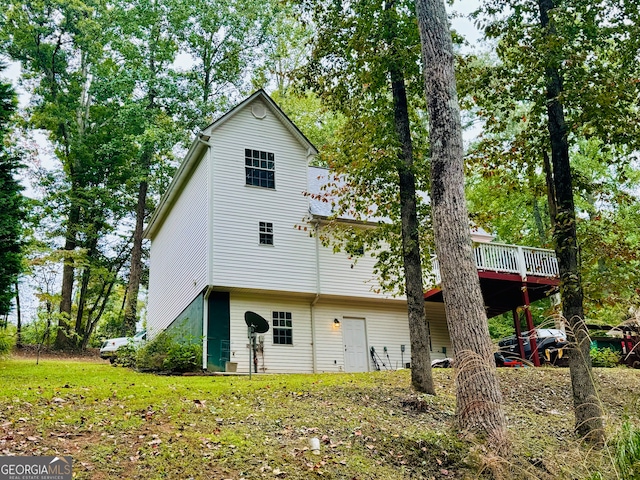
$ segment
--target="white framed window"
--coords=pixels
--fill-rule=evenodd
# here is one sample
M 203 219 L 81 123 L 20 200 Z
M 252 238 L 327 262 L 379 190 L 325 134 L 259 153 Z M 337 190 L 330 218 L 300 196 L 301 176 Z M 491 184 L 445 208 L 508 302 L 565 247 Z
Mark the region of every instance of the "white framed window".
M 275 189 L 275 157 L 273 153 L 269 152 L 249 149 L 245 149 L 245 163 L 246 185 L 255 186 L 272 189 Z
M 262 245 L 274 245 L 273 223 L 269 222 L 259 222 L 259 243 Z
M 273 311 L 272 314 L 272 320 L 273 342 L 275 344 L 292 345 L 292 316 L 291 312 Z

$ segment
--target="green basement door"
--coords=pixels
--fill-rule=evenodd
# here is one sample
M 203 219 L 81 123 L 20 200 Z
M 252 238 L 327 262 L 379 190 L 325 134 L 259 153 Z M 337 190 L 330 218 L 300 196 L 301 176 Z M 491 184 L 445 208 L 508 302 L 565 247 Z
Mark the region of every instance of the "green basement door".
M 230 359 L 230 298 L 228 292 L 212 292 L 208 299 L 208 315 L 207 344 L 207 367 L 209 371 L 225 371 L 226 364 Z

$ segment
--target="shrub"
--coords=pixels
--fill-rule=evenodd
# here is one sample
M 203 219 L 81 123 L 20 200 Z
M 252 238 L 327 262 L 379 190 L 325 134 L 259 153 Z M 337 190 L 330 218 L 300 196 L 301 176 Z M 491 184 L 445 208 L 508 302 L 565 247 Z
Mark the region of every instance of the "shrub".
M 166 331 L 161 333 L 152 340 L 148 342 L 137 351 L 136 358 L 136 368 L 141 371 L 154 372 L 172 372 L 181 373 L 200 370 L 202 361 L 202 346 L 198 343 L 178 340 Z
M 592 361 L 594 367 L 604 367 L 609 368 L 613 367 L 618 366 L 620 361 L 621 357 L 620 353 L 615 351 L 607 347 L 601 348 L 591 347 L 590 354 Z
M 168 332 L 162 332 L 153 339 L 139 348 L 136 357 L 136 368 L 141 371 L 160 371 L 164 370 L 164 361 L 167 356 L 169 350 L 174 342 L 171 336 L 166 333 Z
M 182 343 L 174 342 L 170 348 L 163 362 L 164 369 L 169 371 L 181 373 L 200 370 L 202 363 L 202 345 L 191 343 Z
M 129 344 L 122 346 L 117 350 L 115 358 L 113 362 L 114 365 L 132 368 L 136 367 L 136 360 L 138 352 L 136 348 L 133 344 L 129 343 Z
M 10 353 L 14 345 L 15 341 L 15 336 L 6 328 L 0 330 L 0 356 L 6 355 Z

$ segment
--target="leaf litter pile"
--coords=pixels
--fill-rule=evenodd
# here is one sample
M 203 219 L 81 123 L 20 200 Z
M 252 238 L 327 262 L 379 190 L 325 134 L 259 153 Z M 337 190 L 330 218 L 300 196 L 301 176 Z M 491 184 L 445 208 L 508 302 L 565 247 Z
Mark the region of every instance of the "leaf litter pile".
M 594 471 L 607 472 L 607 449 L 593 453 L 574 437 L 568 369 L 499 369 L 514 454 L 510 459 L 491 459 L 480 443 L 458 437 L 454 430 L 454 370 L 433 370 L 438 396 L 434 397 L 412 393 L 409 370 L 351 374 L 243 376 L 161 377 L 95 363 L 44 359 L 37 366 L 33 360 L 0 360 L 0 455 L 72 455 L 75 478 L 95 479 L 128 478 L 171 479 L 304 479 L 311 478 L 370 479 L 442 479 L 491 478 L 490 462 L 502 462 L 515 478 L 584 478 Z M 612 436 L 624 419 L 640 425 L 640 371 L 617 368 L 595 370 Z

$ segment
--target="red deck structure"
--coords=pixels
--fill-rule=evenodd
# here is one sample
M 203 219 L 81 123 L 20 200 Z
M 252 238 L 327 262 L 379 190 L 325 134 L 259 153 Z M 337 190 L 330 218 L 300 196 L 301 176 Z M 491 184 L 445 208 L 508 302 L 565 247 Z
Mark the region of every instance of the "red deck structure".
M 559 278 L 557 263 L 554 250 L 533 248 L 493 243 L 475 243 L 474 248 L 475 258 L 484 302 L 488 319 L 512 310 L 514 318 L 514 324 L 522 358 L 524 358 L 524 349 L 518 311 L 518 307 L 524 307 L 528 332 L 535 332 L 535 328 L 529 307 L 531 303 L 558 292 Z M 443 302 L 438 261 L 434 257 L 433 262 L 436 286 L 424 294 L 425 302 Z M 537 351 L 535 336 L 530 336 L 532 351 Z M 533 355 L 534 365 L 539 366 L 539 355 Z

